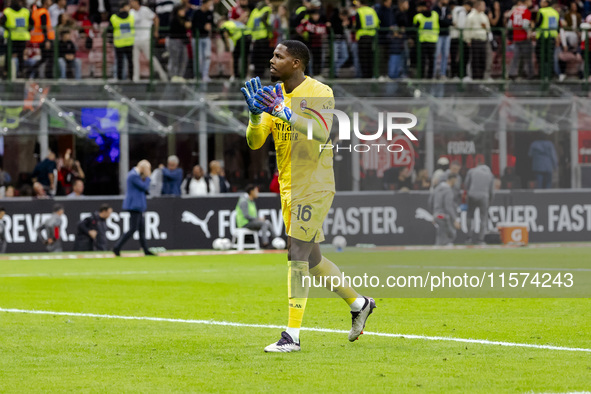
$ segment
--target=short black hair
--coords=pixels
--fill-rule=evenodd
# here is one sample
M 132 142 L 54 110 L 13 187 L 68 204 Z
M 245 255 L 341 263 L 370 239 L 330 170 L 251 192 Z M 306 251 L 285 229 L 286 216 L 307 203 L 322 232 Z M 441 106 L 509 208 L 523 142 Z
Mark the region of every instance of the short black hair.
M 245 191 L 248 194 L 250 194 L 252 190 L 256 189 L 257 187 L 258 189 L 258 186 L 251 184 L 250 184 L 246 186 Z
M 454 180 L 454 182 L 457 178 L 457 175 L 452 173 L 451 173 L 447 175 L 447 181 Z
M 279 43 L 287 48 L 287 52 L 293 57 L 300 60 L 303 65 L 303 69 L 305 70 L 309 63 L 310 59 L 310 53 L 308 48 L 305 44 L 300 41 L 294 40 L 286 40 Z
M 103 212 L 108 210 L 112 208 L 109 204 L 107 204 L 105 203 L 101 205 L 99 209 L 99 212 Z
M 6 212 L 5 208 L 4 207 L 0 207 L 0 212 Z
M 55 204 L 53 207 L 53 212 L 55 213 L 59 211 L 64 209 L 64 207 L 60 204 Z

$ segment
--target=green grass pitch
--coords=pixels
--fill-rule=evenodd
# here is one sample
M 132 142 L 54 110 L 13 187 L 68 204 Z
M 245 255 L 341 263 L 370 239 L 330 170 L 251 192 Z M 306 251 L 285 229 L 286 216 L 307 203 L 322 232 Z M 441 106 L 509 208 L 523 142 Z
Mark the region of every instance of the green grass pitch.
M 99 317 L 43 315 L 0 311 L 0 392 L 179 392 L 395 392 L 428 393 L 554 392 L 591 391 L 591 353 L 420 339 L 396 338 L 365 335 L 352 344 L 343 333 L 302 331 L 302 352 L 291 354 L 265 354 L 262 348 L 280 337 L 280 328 L 223 326 L 180 322 L 110 319 Z M 0 308 L 127 316 L 220 321 L 266 325 L 285 325 L 287 318 L 285 254 L 259 254 L 140 258 L 19 261 L 0 260 Z M 517 343 L 591 349 L 591 304 L 589 299 L 412 299 L 376 298 L 377 307 L 365 330 L 373 332 L 480 339 Z M 480 266 L 522 267 L 524 262 L 555 262 L 555 266 L 588 266 L 591 247 L 542 249 L 422 250 L 363 253 L 365 257 L 389 259 L 400 264 L 420 264 L 427 261 L 461 264 L 474 260 Z M 309 299 L 303 326 L 345 330 L 350 329 L 350 314 L 343 300 Z M 328 256 L 338 264 L 353 264 L 360 254 L 345 252 Z

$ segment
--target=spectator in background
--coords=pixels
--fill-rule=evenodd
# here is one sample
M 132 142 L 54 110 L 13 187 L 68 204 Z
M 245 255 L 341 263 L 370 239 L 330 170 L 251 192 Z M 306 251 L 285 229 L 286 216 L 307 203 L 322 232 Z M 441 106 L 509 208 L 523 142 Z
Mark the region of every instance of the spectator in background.
M 102 204 L 98 210 L 78 223 L 74 247 L 73 251 L 94 251 L 92 250 L 104 251 L 108 250 L 107 245 L 107 240 L 106 236 L 107 228 L 106 221 L 110 216 L 113 210 L 108 204 Z
M 572 1 L 569 5 L 569 9 L 564 16 L 564 34 L 567 41 L 573 44 L 576 48 L 578 45 L 578 36 L 577 31 L 582 22 L 582 17 L 578 10 L 578 6 L 576 1 Z
M 409 11 L 409 0 L 399 0 L 398 5 L 398 9 L 395 14 L 395 28 L 392 46 L 402 46 L 403 50 L 403 54 L 402 65 L 403 63 L 402 77 L 408 77 L 408 70 L 407 63 L 409 56 L 409 48 L 407 28 L 413 25 L 412 23 Z
M 168 37 L 169 35 L 168 27 L 170 26 L 172 20 L 173 10 L 176 5 L 180 5 L 181 1 L 179 0 L 156 0 L 155 5 L 155 12 L 159 20 L 160 26 L 160 37 Z
M 160 167 L 162 172 L 163 183 L 162 181 L 162 195 L 166 195 L 181 196 L 181 186 L 183 179 L 183 170 L 177 166 L 179 166 L 179 158 L 175 155 L 170 155 L 167 160 L 167 165 L 165 168 L 162 164 Z
M 271 12 L 272 11 L 269 5 L 269 0 L 264 1 L 259 1 L 256 7 L 251 11 L 247 25 L 250 31 L 253 43 L 252 50 L 252 62 L 254 65 L 254 74 L 260 77 L 264 77 L 265 71 L 267 71 L 269 67 L 269 59 L 272 52 L 269 46 L 269 38 L 272 36 L 269 25 Z
M 219 28 L 222 35 L 225 46 L 228 51 L 232 50 L 233 56 L 233 74 L 230 80 L 233 80 L 240 77 L 242 68 L 244 66 L 244 75 L 247 75 L 247 61 L 250 51 L 250 34 L 244 30 L 249 16 L 249 10 L 241 13 L 238 20 L 226 20 L 222 17 L 219 23 Z
M 229 21 L 230 20 L 240 20 L 242 15 L 245 13 L 250 13 L 251 8 L 248 0 L 238 0 L 237 4 L 232 7 L 228 14 Z
M 24 7 L 24 0 L 13 0 L 10 5 L 4 10 L 3 14 L 0 18 L 0 26 L 4 27 L 6 35 L 10 34 L 12 46 L 12 55 L 18 59 L 18 63 L 16 71 L 17 78 L 25 76 L 25 67 L 24 54 L 27 42 L 31 39 L 29 30 L 33 27 L 34 23 L 28 9 Z M 6 72 L 8 73 L 9 61 L 5 61 Z
M 469 58 L 469 48 L 464 38 L 460 39 L 460 29 L 465 29 L 467 16 L 472 11 L 472 4 L 471 0 L 464 0 L 463 5 L 454 7 L 452 14 L 452 21 L 453 27 L 450 33 L 451 40 L 450 45 L 451 71 L 451 78 L 467 77 L 466 68 Z M 462 47 L 463 59 L 460 59 L 460 46 Z
M 76 179 L 73 185 L 72 192 L 67 195 L 66 197 L 70 199 L 84 198 L 84 181 L 80 179 Z
M 198 41 L 199 71 L 204 82 L 210 82 L 209 72 L 211 61 L 212 42 L 211 37 L 213 31 L 214 21 L 214 16 L 213 12 L 214 0 L 203 0 L 201 6 L 193 13 L 192 26 L 193 33 L 198 32 Z M 192 45 L 194 45 L 194 40 L 192 40 Z
M 421 59 L 422 63 L 421 70 L 418 70 L 418 74 L 419 78 L 432 78 L 435 70 L 435 55 L 439 34 L 439 17 L 436 12 L 428 9 L 426 2 L 422 0 L 418 3 L 417 12 L 413 19 L 413 24 L 418 30 L 418 39 L 420 47 Z
M 273 48 L 280 43 L 285 40 L 288 35 L 289 28 L 289 24 L 288 11 L 286 5 L 282 3 L 278 6 L 276 11 L 271 16 L 270 20 L 270 24 L 272 31 L 273 37 L 269 45 Z
M 435 65 L 437 65 L 438 58 L 440 61 L 440 67 L 439 71 L 435 66 L 433 76 L 435 78 L 440 77 L 446 80 L 447 74 L 447 67 L 451 41 L 449 30 L 452 24 L 452 10 L 449 4 L 449 0 L 440 0 L 433 9 L 439 16 L 439 24 L 440 30 L 435 53 Z
M 192 174 L 188 175 L 183 182 L 181 186 L 181 191 L 183 195 L 192 196 L 203 196 L 211 194 L 211 184 L 206 179 L 202 168 L 199 164 L 193 167 Z
M 41 57 L 31 68 L 30 76 L 37 75 L 42 77 L 39 73 L 39 68 L 43 65 L 45 65 L 43 78 L 53 78 L 53 47 L 55 39 L 55 33 L 52 27 L 52 22 L 49 11 L 47 10 L 50 0 L 43 0 L 40 8 L 33 6 L 32 17 L 35 26 L 31 32 L 31 43 L 38 44 L 41 49 Z
M 14 186 L 11 185 L 6 187 L 5 195 L 4 197 L 8 198 L 12 198 L 16 196 L 15 194 L 15 190 Z M 27 186 L 31 187 L 28 185 L 27 185 Z
M 7 244 L 5 232 L 6 230 L 6 224 L 4 220 L 4 217 L 6 213 L 6 211 L 4 207 L 0 207 L 0 253 L 4 254 L 5 253 L 6 253 Z
M 159 36 L 159 21 L 158 17 L 150 8 L 141 5 L 141 0 L 130 0 L 130 13 L 134 19 L 135 29 L 136 33 L 133 48 L 133 75 L 132 79 L 136 82 L 140 81 L 140 52 L 148 61 L 153 52 L 151 50 L 152 36 L 155 41 Z M 161 80 L 165 81 L 169 80 L 166 74 L 156 55 L 152 57 L 153 68 L 158 74 Z M 152 27 L 154 30 L 152 34 Z
M 361 7 L 357 9 L 356 19 L 355 17 L 356 39 L 358 47 L 358 52 L 361 70 L 361 76 L 364 78 L 373 78 L 374 59 L 373 40 L 380 26 L 380 21 L 377 14 L 374 9 L 368 6 L 370 0 L 359 0 Z
M 394 182 L 394 190 L 401 191 L 408 191 L 412 189 L 412 184 L 411 173 L 408 167 L 402 167 L 398 169 L 398 175 Z
M 85 174 L 81 167 L 79 160 L 74 160 L 71 156 L 71 149 L 67 149 L 64 157 L 63 162 L 59 167 L 58 176 L 59 188 L 60 186 L 59 195 L 68 195 L 72 190 L 73 184 L 76 179 L 85 179 Z
M 40 199 L 49 199 L 50 197 L 47 192 L 45 187 L 39 182 L 34 182 L 33 185 L 32 190 L 32 194 L 35 198 Z M 22 196 L 27 196 L 27 193 L 21 193 Z
M 55 3 L 50 6 L 48 10 L 49 11 L 50 19 L 52 26 L 57 26 L 59 18 L 59 16 L 65 13 L 66 13 L 67 0 L 56 0 Z
M 533 64 L 532 55 L 533 49 L 531 40 L 529 38 L 529 30 L 531 27 L 531 13 L 529 9 L 531 5 L 531 0 L 517 0 L 516 6 L 512 9 L 508 24 L 508 28 L 513 29 L 508 32 L 509 37 L 511 37 L 514 45 L 513 56 L 509 70 L 509 78 L 517 78 L 519 75 L 520 62 L 524 67 L 524 76 L 528 79 L 533 77 Z
M 486 4 L 483 0 L 477 0 L 475 6 L 467 17 L 466 24 L 466 29 L 464 32 L 464 40 L 470 48 L 470 61 L 473 79 L 483 79 L 486 68 L 487 60 L 487 55 L 488 35 L 490 31 L 490 24 L 488 16 L 485 14 Z
M 515 167 L 506 167 L 503 175 L 501 179 L 501 187 L 504 189 L 521 189 L 521 179 L 515 172 Z
M 538 188 L 547 189 L 552 187 L 552 176 L 553 172 L 558 166 L 558 160 L 556 150 L 553 143 L 546 137 L 535 141 L 530 145 L 528 154 L 532 161 L 532 169 L 536 178 L 536 187 Z
M 70 78 L 81 79 L 81 60 L 76 57 L 77 48 L 71 38 L 71 32 L 68 30 L 60 31 L 59 54 L 58 62 L 60 69 L 60 79 Z
M 302 23 L 297 27 L 296 32 L 301 35 L 302 35 L 306 32 L 309 38 L 308 47 L 312 56 L 310 60 L 311 65 L 308 68 L 308 75 L 321 75 L 323 40 L 326 36 L 327 33 L 326 24 L 322 23 L 319 9 L 310 10 L 309 19 L 304 19 Z
M 224 171 L 219 161 L 215 160 L 210 162 L 209 167 L 209 174 L 206 179 L 209 183 L 211 187 L 211 194 L 228 193 L 230 190 L 230 185 L 224 175 Z
M 64 209 L 62 205 L 58 204 L 54 204 L 52 212 L 52 215 L 37 228 L 38 239 L 44 244 L 45 244 L 48 252 L 62 252 L 63 250 L 61 236 L 62 217 L 64 213 Z
M 186 9 L 181 4 L 174 7 L 170 26 L 168 47 L 169 51 L 168 70 L 172 82 L 185 82 L 184 76 L 186 71 L 188 61 L 187 44 L 189 43 L 189 39 L 187 35 L 187 29 L 191 29 L 191 23 L 185 20 Z
M 130 8 L 129 5 L 124 3 L 120 8 L 118 13 L 111 16 L 110 21 L 113 33 L 113 42 L 115 49 L 116 56 L 117 78 L 119 80 L 123 80 L 124 70 L 124 58 L 127 62 L 128 66 L 128 78 L 131 79 L 134 73 L 133 54 L 133 50 L 135 38 L 134 16 L 129 13 Z
M 374 8 L 376 11 L 378 17 L 380 30 L 378 31 L 379 63 L 379 72 L 380 76 L 384 77 L 387 75 L 390 51 L 390 44 L 392 31 L 395 24 L 394 13 L 392 7 L 392 0 L 381 0 L 381 3 L 375 5 Z
M 468 209 L 467 214 L 467 227 L 469 232 L 468 243 L 476 242 L 475 229 L 472 225 L 475 214 L 475 209 L 478 208 L 480 216 L 480 228 L 478 234 L 478 244 L 484 244 L 484 238 L 488 229 L 488 209 L 493 197 L 495 178 L 488 166 L 483 163 L 469 170 L 466 176 L 465 185 Z
M 430 188 L 430 182 L 428 174 L 428 170 L 426 168 L 422 168 L 424 169 L 419 170 L 415 181 L 413 187 L 414 190 L 429 190 Z
M 112 12 L 110 0 L 89 0 L 89 10 L 90 20 L 94 23 L 100 23 L 104 18 L 105 14 L 108 19 Z
M 146 195 L 149 190 L 151 170 L 151 164 L 146 160 L 142 160 L 128 173 L 127 182 L 127 190 L 122 208 L 130 213 L 129 230 L 119 240 L 114 246 L 113 251 L 116 256 L 120 256 L 121 249 L 124 245 L 133 235 L 137 231 L 139 231 L 139 236 L 140 244 L 146 256 L 150 256 L 155 255 L 148 250 L 145 235 L 145 222 L 144 213 L 147 209 Z
M 33 183 L 34 182 L 38 181 L 43 187 L 52 192 L 55 193 L 55 180 L 56 182 L 54 171 L 58 170 L 57 169 L 56 160 L 56 156 L 54 152 L 50 150 L 47 157 L 36 165 L 32 174 Z
M 4 197 L 6 194 L 7 189 L 12 180 L 12 178 L 9 173 L 0 168 L 0 197 Z
M 389 55 L 388 64 L 388 74 L 389 78 L 395 79 L 406 76 L 406 64 L 405 29 L 405 24 L 399 25 L 399 23 L 404 23 L 405 18 L 400 18 L 398 13 L 395 17 L 395 25 L 390 35 L 388 50 Z M 408 3 L 406 0 L 403 4 L 408 8 Z
M 334 73 L 335 77 L 338 77 L 340 72 L 340 68 L 346 63 L 349 57 L 348 42 L 347 44 L 346 30 L 349 26 L 349 21 L 348 14 L 346 9 L 340 9 L 336 8 L 333 13 L 328 26 L 332 27 L 333 33 Z

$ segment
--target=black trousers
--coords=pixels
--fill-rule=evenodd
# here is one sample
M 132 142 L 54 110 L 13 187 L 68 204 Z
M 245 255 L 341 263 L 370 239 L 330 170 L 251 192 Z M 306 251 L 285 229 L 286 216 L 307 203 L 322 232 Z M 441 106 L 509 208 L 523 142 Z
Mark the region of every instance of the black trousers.
M 540 79 L 546 77 L 551 78 L 554 73 L 554 52 L 556 45 L 556 39 L 552 37 L 540 37 L 537 41 L 535 50 L 538 67 L 538 75 Z
M 53 57 L 54 53 L 53 46 L 53 42 L 49 41 L 51 45 L 49 49 L 45 49 L 45 42 L 40 44 L 41 50 L 41 59 L 37 61 L 37 62 L 31 69 L 30 76 L 34 72 L 38 72 L 41 65 L 45 64 L 45 76 L 38 75 L 37 78 L 53 78 L 53 71 L 54 61 Z
M 117 76 L 118 80 L 123 80 L 124 58 L 127 58 L 128 68 L 128 79 L 132 80 L 133 74 L 133 45 L 125 47 L 115 48 L 116 53 L 117 71 Z
M 24 52 L 26 48 L 27 41 L 12 41 L 12 56 L 16 56 L 18 59 L 18 64 L 17 77 L 23 77 L 25 68 L 24 57 Z M 5 61 L 5 67 L 7 73 L 8 71 L 9 61 Z
M 419 77 L 427 79 L 432 79 L 435 66 L 436 43 L 428 42 L 420 42 L 421 48 L 421 54 L 422 70 L 419 70 Z
M 244 60 L 245 69 L 244 72 L 244 76 L 246 76 L 248 71 L 247 69 L 248 65 L 248 61 L 247 60 L 249 55 L 250 49 L 250 40 L 244 36 L 238 40 L 235 45 L 233 52 L 233 62 L 234 78 L 240 78 L 240 73 L 242 65 L 241 50 L 242 44 L 244 41 Z
M 252 62 L 254 65 L 254 72 L 255 76 L 264 77 L 265 73 L 270 67 L 271 51 L 269 47 L 269 39 L 260 39 L 255 41 L 254 41 L 252 53 Z
M 315 76 L 316 75 L 320 75 L 321 73 L 322 57 L 322 47 L 310 47 L 309 49 L 312 56 L 312 71 L 311 75 Z
M 466 66 L 468 62 L 469 58 L 469 49 L 465 42 L 461 41 L 455 38 L 451 39 L 450 46 L 451 70 L 451 77 L 460 77 L 460 70 L 463 70 L 461 75 L 464 77 L 466 76 Z M 460 63 L 460 44 L 463 48 L 463 61 L 464 62 Z
M 361 36 L 358 42 L 358 53 L 361 71 L 362 78 L 372 78 L 373 76 L 374 57 L 373 46 L 374 36 Z
M 148 252 L 148 248 L 146 243 L 145 234 L 145 221 L 143 212 L 135 211 L 129 211 L 130 215 L 130 226 L 129 231 L 124 234 L 119 240 L 114 247 L 114 251 L 115 250 L 119 252 L 124 245 L 133 235 L 137 231 L 139 231 L 139 238 L 140 244 L 144 252 Z
M 483 79 L 486 68 L 487 56 L 487 50 L 486 46 L 488 42 L 484 40 L 471 40 L 471 55 L 472 77 L 474 79 Z

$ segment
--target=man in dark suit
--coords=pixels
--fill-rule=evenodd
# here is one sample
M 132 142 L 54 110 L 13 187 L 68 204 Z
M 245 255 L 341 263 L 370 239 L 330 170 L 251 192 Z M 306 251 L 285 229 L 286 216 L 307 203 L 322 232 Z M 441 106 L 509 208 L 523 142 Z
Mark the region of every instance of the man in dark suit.
M 130 224 L 129 231 L 124 234 L 116 244 L 113 250 L 116 256 L 120 256 L 120 251 L 123 246 L 133 235 L 137 231 L 139 231 L 140 244 L 146 256 L 155 255 L 148 250 L 145 238 L 145 228 L 144 213 L 147 209 L 146 195 L 148 194 L 149 190 L 151 170 L 151 164 L 146 160 L 142 160 L 129 173 L 127 179 L 127 191 L 122 208 L 130 213 Z

